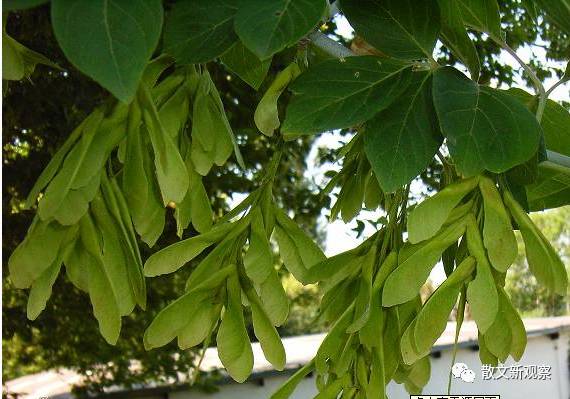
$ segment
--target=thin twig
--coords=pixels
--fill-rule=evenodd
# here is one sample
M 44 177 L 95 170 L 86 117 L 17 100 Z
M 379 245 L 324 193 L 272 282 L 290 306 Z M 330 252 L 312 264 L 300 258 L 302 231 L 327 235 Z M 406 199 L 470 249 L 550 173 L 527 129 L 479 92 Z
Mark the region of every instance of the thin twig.
M 570 81 L 570 76 L 568 76 L 564 75 L 562 78 L 546 91 L 546 95 L 547 97 L 557 88 L 561 85 L 569 81 Z

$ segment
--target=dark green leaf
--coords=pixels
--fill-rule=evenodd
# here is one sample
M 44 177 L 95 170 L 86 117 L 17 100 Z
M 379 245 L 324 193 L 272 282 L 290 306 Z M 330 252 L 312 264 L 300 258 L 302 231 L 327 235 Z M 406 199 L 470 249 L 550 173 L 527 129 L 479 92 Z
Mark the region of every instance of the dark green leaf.
M 2 3 L 2 7 L 3 11 L 21 10 L 24 9 L 35 7 L 48 2 L 50 0 L 4 0 Z
M 424 0 L 419 2 L 412 0 L 343 0 L 341 6 L 352 27 L 370 44 L 389 56 L 402 59 L 408 59 L 431 58 L 439 30 L 440 20 L 438 5 L 436 0 Z
M 540 8 L 541 8 L 545 11 L 548 18 L 549 18 L 560 28 L 567 34 L 570 34 L 570 0 L 536 0 L 536 2 Z
M 556 101 L 551 100 L 547 100 L 541 122 L 542 129 L 543 129 L 545 145 L 548 150 L 557 152 L 570 157 L 570 112 Z M 508 89 L 508 94 L 513 96 L 518 99 L 530 109 L 536 109 L 536 97 L 521 89 L 515 88 Z
M 224 53 L 220 59 L 227 67 L 249 85 L 257 90 L 265 78 L 271 64 L 271 59 L 261 60 L 253 53 L 248 48 L 244 46 L 242 42 L 237 42 L 229 50 Z
M 239 5 L 239 9 L 235 18 L 235 28 L 236 32 L 246 47 L 247 47 L 261 59 L 265 60 L 274 54 L 295 43 L 316 26 L 319 21 L 324 15 L 327 3 L 323 0 L 242 0 Z
M 457 0 L 461 5 L 461 11 L 464 23 L 474 29 L 491 34 L 497 38 L 502 38 L 501 31 L 499 8 L 496 0 Z
M 461 60 L 469 69 L 472 79 L 476 81 L 479 77 L 480 67 L 479 58 L 474 43 L 469 37 L 463 23 L 461 12 L 461 6 L 457 0 L 438 0 L 441 13 L 441 37 L 443 44 L 449 48 L 455 56 Z
M 426 168 L 439 148 L 443 140 L 438 127 L 432 102 L 431 87 L 431 73 L 416 72 L 408 89 L 393 103 L 386 109 L 365 124 L 365 151 L 368 158 L 381 187 L 386 192 L 393 192 L 412 180 Z
M 312 67 L 298 77 L 290 88 L 295 93 L 288 107 L 282 130 L 285 133 L 299 134 L 316 133 L 334 129 L 350 127 L 364 122 L 388 106 L 407 88 L 412 76 L 411 65 L 391 60 L 384 60 L 371 56 L 349 57 L 341 60 L 331 59 Z
M 528 263 L 531 271 L 539 283 L 544 286 L 553 293 L 560 295 L 567 295 L 568 285 L 568 276 L 564 264 L 552 246 L 539 229 L 534 224 L 528 215 L 514 199 L 507 190 L 504 194 L 505 203 L 509 209 L 512 216 L 518 225 L 525 244 L 525 249 Z
M 175 3 L 166 20 L 164 38 L 166 51 L 176 58 L 178 62 L 184 64 L 205 63 L 221 55 L 226 51 L 238 40 L 234 30 L 234 16 L 237 10 L 237 0 L 220 0 L 213 2 L 209 0 L 195 0 L 193 1 L 179 1 Z
M 162 28 L 163 9 L 161 0 L 134 0 L 126 2 L 107 0 L 53 0 L 51 10 L 52 23 L 55 35 L 67 58 L 80 70 L 95 80 L 124 102 L 129 102 L 134 96 L 144 69 L 158 42 Z
M 525 187 L 529 204 L 530 211 L 538 211 L 551 208 L 555 208 L 570 204 L 570 173 L 566 171 L 558 171 L 539 166 L 537 182 Z
M 433 94 L 435 106 L 443 133 L 446 137 L 450 152 L 460 172 L 467 176 L 478 174 L 484 170 L 500 173 L 526 161 L 536 153 L 541 133 L 541 129 L 534 115 L 517 100 L 502 91 L 479 85 L 475 82 L 466 78 L 462 73 L 452 67 L 444 67 L 436 71 L 434 75 Z

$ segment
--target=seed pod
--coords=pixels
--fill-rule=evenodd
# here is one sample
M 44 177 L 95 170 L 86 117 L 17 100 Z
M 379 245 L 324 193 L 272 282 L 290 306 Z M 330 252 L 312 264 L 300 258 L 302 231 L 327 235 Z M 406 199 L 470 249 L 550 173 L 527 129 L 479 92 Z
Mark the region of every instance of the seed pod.
M 500 195 L 493 181 L 484 176 L 480 178 L 479 185 L 483 200 L 485 216 L 484 219 L 483 240 L 491 265 L 503 274 L 514 261 L 518 252 L 518 245 L 510 221 L 510 217 L 505 208 Z
M 259 341 L 265 357 L 277 370 L 283 370 L 286 362 L 286 354 L 281 340 L 269 316 L 262 306 L 260 299 L 252 289 L 247 291 L 247 295 L 251 307 L 253 326 L 254 332 Z
M 416 318 L 415 328 L 413 332 L 413 337 L 415 340 L 416 347 L 419 353 L 428 353 L 436 341 L 445 329 L 449 315 L 454 307 L 463 284 L 470 276 L 475 267 L 475 259 L 472 257 L 467 257 L 456 269 L 436 290 L 429 298 L 423 306 Z
M 459 239 L 465 230 L 465 225 L 463 221 L 459 221 L 443 230 L 428 241 L 413 245 L 406 250 L 402 250 L 400 254 L 399 265 L 387 279 L 384 287 L 382 299 L 383 307 L 392 306 L 403 303 L 413 298 L 418 294 L 421 287 L 425 282 L 431 270 L 440 258 L 444 250 Z
M 452 211 L 466 195 L 474 189 L 477 185 L 479 177 L 475 176 L 449 185 L 433 196 L 426 199 L 415 207 L 408 218 L 408 238 L 410 242 L 414 244 L 423 241 L 432 237 L 439 231 L 450 215 Z
M 300 69 L 296 63 L 292 63 L 278 74 L 275 79 L 262 98 L 255 111 L 254 118 L 255 124 L 262 133 L 267 136 L 272 136 L 274 131 L 280 126 L 277 103 L 280 96 L 285 89 L 300 73 Z
M 510 353 L 515 361 L 519 361 L 521 358 L 525 350 L 527 342 L 527 336 L 525 327 L 517 311 L 512 304 L 508 296 L 503 288 L 499 288 L 499 297 L 501 305 L 504 309 L 504 313 L 511 332 L 511 336 Z
M 519 227 L 524 241 L 527 259 L 530 269 L 538 281 L 552 292 L 561 295 L 566 295 L 568 287 L 568 277 L 564 265 L 548 241 L 535 225 L 527 214 L 507 190 L 504 192 L 504 199 L 506 204 Z
M 475 258 L 477 263 L 475 279 L 469 283 L 467 291 L 467 299 L 471 307 L 472 314 L 480 331 L 483 333 L 492 325 L 496 317 L 498 310 L 498 296 L 490 264 L 489 264 L 475 218 L 471 215 L 467 224 L 466 230 L 467 236 L 467 244 L 470 254 Z

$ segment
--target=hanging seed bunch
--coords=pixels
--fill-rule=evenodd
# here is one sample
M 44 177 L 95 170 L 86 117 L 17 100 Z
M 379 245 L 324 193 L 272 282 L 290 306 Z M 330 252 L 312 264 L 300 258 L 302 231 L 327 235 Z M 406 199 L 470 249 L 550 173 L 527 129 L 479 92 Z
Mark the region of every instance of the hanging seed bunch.
M 285 352 L 276 328 L 284 323 L 289 313 L 289 302 L 274 263 L 274 255 L 270 241 L 271 235 L 275 236 L 284 265 L 299 281 L 306 283 L 311 279 L 310 274 L 311 266 L 325 259 L 324 254 L 302 230 L 280 209 L 274 204 L 272 192 L 271 178 L 266 178 L 264 183 L 208 231 L 170 246 L 151 256 L 144 265 L 144 274 L 150 277 L 174 272 L 203 253 L 209 251 L 198 264 L 187 281 L 185 293 L 159 313 L 145 332 L 144 342 L 147 349 L 163 346 L 176 338 L 181 349 L 191 348 L 201 344 L 207 345 L 211 334 L 218 325 L 216 338 L 219 358 L 230 375 L 237 381 L 244 381 L 251 373 L 253 366 L 253 355 L 245 323 L 244 312 L 250 312 L 254 331 L 266 358 L 276 369 L 281 370 L 285 367 Z M 267 172 L 268 176 L 274 175 L 281 154 L 277 154 Z
M 556 294 L 565 295 L 568 281 L 564 265 L 551 246 L 508 190 L 500 190 L 489 176 L 477 176 L 452 183 L 414 208 L 407 219 L 407 240 L 403 242 L 397 228 L 405 221 L 405 216 L 390 217 L 387 225 L 358 247 L 325 260 L 311 268 L 309 282 L 319 282 L 324 294 L 320 313 L 332 326 L 313 361 L 298 372 L 272 398 L 287 398 L 308 372 L 316 371 L 320 397 L 386 397 L 385 387 L 391 380 L 403 384 L 410 393 L 418 393 L 429 380 L 430 373 L 429 352 L 445 329 L 448 318 L 454 307 L 458 306 L 457 335 L 461 326 L 465 309 L 468 304 L 479 331 L 480 356 L 482 363 L 496 365 L 511 356 L 516 360 L 520 360 L 526 345 L 526 332 L 521 319 L 504 289 L 505 275 L 517 256 L 517 244 L 512 223 L 520 229 L 525 245 L 527 258 L 531 270 L 540 283 Z M 447 278 L 423 304 L 419 295 L 420 289 L 439 260 L 443 260 Z M 384 209 L 390 209 L 390 204 L 383 203 Z
M 146 303 L 146 291 L 136 233 L 148 246 L 153 246 L 164 229 L 167 206 L 173 206 L 179 237 L 190 224 L 199 232 L 209 231 L 213 222 L 210 202 L 201 179 L 213 166 L 224 164 L 235 150 L 234 138 L 218 94 L 206 69 L 198 69 L 193 66 L 180 68 L 161 79 L 163 72 L 172 66 L 172 60 L 161 56 L 148 65 L 134 101 L 127 105 L 114 101 L 104 104 L 92 112 L 72 133 L 41 174 L 25 202 L 28 209 L 37 202 L 38 211 L 25 239 L 15 250 L 8 262 L 11 280 L 17 288 L 31 288 L 28 304 L 28 318 L 35 319 L 45 307 L 53 285 L 63 264 L 70 281 L 80 289 L 88 293 L 102 334 L 109 343 L 116 343 L 121 328 L 121 317 L 130 314 L 137 303 L 143 309 Z

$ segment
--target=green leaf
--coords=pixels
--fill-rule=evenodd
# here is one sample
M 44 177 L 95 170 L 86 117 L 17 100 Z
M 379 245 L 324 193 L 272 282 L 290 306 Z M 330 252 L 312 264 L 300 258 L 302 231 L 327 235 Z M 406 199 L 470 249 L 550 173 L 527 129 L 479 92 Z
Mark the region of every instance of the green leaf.
M 94 255 L 100 260 L 103 265 L 104 270 L 109 280 L 121 315 L 127 315 L 131 313 L 135 305 L 136 294 L 133 289 L 127 266 L 129 261 L 126 256 L 125 249 L 121 246 L 120 239 L 120 234 L 115 220 L 110 213 L 102 196 L 99 195 L 92 201 L 90 209 L 93 215 L 94 226 L 90 226 L 96 230 L 91 234 L 95 234 L 102 239 L 99 245 L 99 250 Z
M 206 300 L 196 305 L 194 311 L 189 316 L 186 326 L 179 330 L 178 341 L 178 346 L 182 349 L 187 349 L 196 346 L 208 338 L 215 326 L 219 318 L 221 309 L 221 304 L 215 302 L 210 299 L 206 299 Z
M 556 25 L 563 30 L 566 34 L 570 34 L 570 0 L 536 0 L 536 2 L 540 8 L 546 12 L 547 17 L 551 19 Z
M 316 245 L 312 239 L 305 234 L 303 230 L 280 209 L 275 206 L 275 212 L 277 224 L 276 229 L 276 235 L 279 246 L 281 256 L 285 265 L 298 281 L 304 283 L 309 269 L 325 259 L 326 257 L 320 248 Z
M 407 90 L 394 102 L 386 109 L 382 111 L 365 124 L 364 146 L 366 154 L 382 190 L 391 193 L 411 181 L 426 168 L 439 148 L 443 140 L 438 128 L 432 103 L 431 86 L 431 73 L 416 72 Z
M 270 399 L 288 399 L 292 394 L 299 384 L 312 372 L 314 368 L 314 360 L 311 360 L 297 371 L 283 384 L 279 388 L 276 392 L 271 395 Z
M 67 276 L 72 283 L 74 285 L 79 289 L 85 292 L 88 292 L 88 263 L 94 261 L 94 258 L 87 252 L 82 243 L 81 239 L 76 239 L 69 249 L 69 250 L 65 252 L 63 261 L 66 269 Z
M 83 1 L 79 0 L 51 0 L 51 16 L 53 29 L 58 42 L 67 58 L 81 71 L 95 80 L 123 102 L 130 102 L 135 94 L 144 69 L 158 43 L 162 28 L 163 9 L 161 0 L 136 0 L 125 2 L 102 0 Z
M 76 127 L 63 144 L 53 156 L 47 166 L 45 167 L 32 188 L 29 193 L 25 203 L 26 209 L 29 209 L 36 201 L 40 192 L 45 188 L 58 172 L 66 156 L 79 138 L 80 138 L 86 123 L 91 119 L 87 116 L 78 127 Z
M 174 272 L 200 254 L 204 250 L 227 235 L 231 231 L 237 227 L 233 224 L 227 223 L 220 225 L 214 226 L 211 230 L 203 234 L 177 242 L 155 253 L 148 258 L 144 266 L 144 276 L 151 277 Z
M 264 282 L 260 284 L 259 293 L 263 307 L 263 308 L 274 325 L 279 326 L 285 322 L 289 313 L 289 300 L 284 288 L 277 270 L 273 270 L 272 272 Z
M 384 60 L 371 56 L 349 57 L 341 60 L 333 59 L 327 60 L 312 67 L 298 77 L 290 88 L 294 95 L 288 105 L 282 131 L 287 134 L 304 134 L 324 132 L 328 130 L 351 127 L 364 122 L 391 104 L 407 87 L 411 79 L 411 68 L 409 64 L 391 60 Z
M 101 174 L 96 174 L 85 186 L 75 189 L 70 189 L 59 205 L 59 207 L 53 215 L 53 218 L 63 225 L 75 225 L 79 220 L 87 211 L 89 204 L 97 193 L 99 188 Z M 50 195 L 56 192 L 50 190 Z M 85 164 L 80 168 L 85 169 Z
M 499 7 L 496 0 L 458 0 L 461 6 L 461 10 L 463 21 L 467 26 L 479 31 L 488 33 L 498 38 L 502 38 L 500 19 Z
M 158 112 L 147 87 L 143 87 L 139 92 L 140 94 L 138 98 L 140 102 L 142 110 L 142 115 L 146 130 L 150 137 L 154 153 L 156 172 L 158 182 L 162 196 L 165 205 L 172 201 L 176 203 L 183 200 L 188 188 L 189 182 L 188 173 L 184 162 L 173 139 L 165 130 L 159 117 Z
M 505 209 L 501 196 L 493 181 L 486 177 L 482 176 L 479 182 L 479 187 L 482 195 L 484 207 L 484 220 L 483 237 L 484 245 L 487 250 L 489 260 L 493 266 L 500 272 L 505 273 L 510 266 L 515 260 L 518 253 L 518 245 L 512 227 L 510 220 L 510 216 Z
M 416 297 L 419 293 L 421 287 L 425 282 L 431 270 L 441 257 L 444 250 L 459 239 L 466 229 L 463 221 L 459 221 L 443 230 L 428 241 L 410 246 L 406 255 L 400 253 L 399 264 L 395 270 L 387 279 L 384 286 L 382 299 L 382 303 L 384 307 L 397 305 L 408 301 Z
M 110 294 L 112 290 L 111 282 L 102 265 L 98 260 L 94 262 L 88 262 L 87 267 L 88 267 L 89 293 L 95 317 L 98 320 L 100 332 L 107 342 L 113 345 L 117 343 L 121 327 L 121 317 L 118 305 L 115 296 Z
M 256 284 L 262 284 L 274 270 L 273 261 L 273 256 L 269 241 L 267 238 L 263 222 L 263 218 L 259 206 L 251 211 L 252 215 L 251 228 L 249 239 L 249 247 L 243 259 L 245 269 L 247 276 Z
M 502 363 L 504 363 L 510 352 L 512 337 L 510 327 L 505 314 L 507 310 L 501 301 L 499 301 L 499 309 L 493 323 L 486 331 L 484 335 L 485 344 L 488 350 Z
M 293 62 L 290 64 L 283 70 L 279 72 L 272 83 L 263 96 L 256 109 L 254 115 L 254 120 L 257 127 L 261 132 L 267 136 L 272 136 L 274 132 L 280 125 L 278 110 L 278 101 L 280 96 L 290 83 L 292 81 L 300 74 L 300 70 L 297 64 Z
M 570 204 L 570 172 L 562 171 L 556 171 L 539 166 L 537 181 L 534 183 L 525 187 L 530 209 L 532 211 L 540 211 L 546 209 L 559 207 Z
M 232 378 L 238 382 L 244 382 L 251 373 L 253 366 L 253 354 L 247 332 L 245 327 L 241 303 L 241 288 L 239 284 L 237 275 L 233 275 L 228 279 L 227 288 L 227 303 L 217 335 L 218 354 L 222 363 Z
M 412 0 L 343 0 L 341 6 L 343 12 L 356 32 L 374 47 L 391 57 L 410 60 L 422 58 L 431 58 L 434 47 L 436 42 L 440 24 L 440 14 L 436 0 L 427 0 L 419 2 Z
M 35 320 L 45 308 L 48 300 L 51 295 L 53 286 L 61 268 L 61 259 L 57 258 L 51 266 L 47 269 L 32 283 L 27 305 L 27 316 L 29 320 Z
M 2 57 L 3 61 L 2 66 L 2 78 L 5 80 L 20 80 L 25 77 L 25 63 L 23 57 L 18 50 L 17 42 L 7 34 L 3 33 L 2 36 Z
M 45 56 L 26 47 L 12 38 L 3 31 L 2 35 L 3 47 L 2 46 L 3 56 L 6 61 L 2 66 L 3 68 L 3 79 L 10 80 L 19 80 L 25 77 L 30 78 L 38 64 L 42 64 L 53 68 L 61 70 L 59 66 L 51 61 Z
M 474 280 L 469 283 L 467 290 L 467 299 L 470 305 L 472 316 L 476 323 L 479 330 L 484 334 L 493 323 L 496 317 L 498 310 L 498 296 L 492 272 L 474 216 L 471 216 L 467 224 L 467 228 L 466 235 L 468 248 L 470 253 L 477 260 L 476 275 Z
M 415 345 L 415 340 L 413 335 L 415 330 L 416 320 L 415 318 L 407 327 L 402 335 L 400 343 L 400 349 L 402 357 L 404 364 L 409 365 L 414 363 L 427 354 L 423 353 L 424 354 L 420 353 Z
M 347 276 L 342 272 L 346 272 L 349 269 L 353 270 L 352 265 L 355 259 L 359 259 L 358 255 L 356 250 L 350 250 L 325 259 L 322 261 L 314 265 L 309 271 L 306 278 L 309 283 L 313 283 L 334 280 L 336 275 L 341 273 L 344 275 L 339 279 L 341 280 Z M 360 267 L 360 262 L 356 262 L 356 266 Z
M 203 233 L 209 230 L 212 226 L 213 214 L 209 197 L 202 182 L 201 176 L 194 172 L 192 177 L 191 186 L 189 187 L 190 195 L 190 200 L 192 205 L 191 210 L 191 215 L 192 223 L 196 231 Z
M 570 157 L 570 112 L 560 104 L 555 101 L 547 99 L 541 122 L 544 135 L 545 147 L 549 150 L 557 152 Z M 511 88 L 506 92 L 519 100 L 530 109 L 535 109 L 537 104 L 536 97 L 521 89 L 517 88 Z
M 449 185 L 434 195 L 420 202 L 412 211 L 409 216 L 407 225 L 408 229 L 408 239 L 410 243 L 415 244 L 432 237 L 438 232 L 464 197 L 472 191 L 478 185 L 479 177 L 472 177 Z
M 137 241 L 132 224 L 131 218 L 128 207 L 122 193 L 119 188 L 115 178 L 109 179 L 104 173 L 102 183 L 102 190 L 105 201 L 110 213 L 113 217 L 116 224 L 118 236 L 118 240 L 125 255 L 125 261 L 130 284 L 136 301 L 143 310 L 146 306 L 146 287 L 144 277 L 142 271 L 143 265 Z
M 436 290 L 429 298 L 422 308 L 417 316 L 413 332 L 412 332 L 416 347 L 419 353 L 427 354 L 444 331 L 450 314 L 457 301 L 462 285 L 470 276 L 475 267 L 475 259 L 471 257 L 467 257 L 453 272 Z
M 238 145 L 228 120 L 219 94 L 208 72 L 205 69 L 200 78 L 198 89 L 193 106 L 193 120 L 192 135 L 193 139 L 191 143 L 190 156 L 196 171 L 204 177 L 214 164 L 220 166 L 225 163 L 233 151 L 236 156 L 236 160 L 240 166 L 244 167 Z
M 221 0 L 213 3 L 208 0 L 195 0 L 193 1 L 179 1 L 175 3 L 166 20 L 164 38 L 166 52 L 174 56 L 179 64 L 205 63 L 221 55 L 226 51 L 238 40 L 234 30 L 234 19 L 237 9 L 237 0 Z
M 143 241 L 152 247 L 162 232 L 165 224 L 165 211 L 157 182 L 156 182 L 150 145 L 147 137 L 143 137 L 140 125 L 141 119 L 141 112 L 138 107 L 132 106 L 130 111 L 127 127 L 127 140 L 126 157 L 123 172 L 123 189 L 135 228 Z
M 530 270 L 536 278 L 538 282 L 544 286 L 553 293 L 560 295 L 567 295 L 568 285 L 568 276 L 566 270 L 562 261 L 543 234 L 534 224 L 528 215 L 516 201 L 508 191 L 504 192 L 504 200 L 512 216 L 518 225 L 525 244 L 526 255 Z
M 36 218 L 29 230 L 23 242 L 18 245 L 11 255 L 8 261 L 8 266 L 10 273 L 10 278 L 16 288 L 27 288 L 31 286 L 34 280 L 40 277 L 56 260 L 61 247 L 65 241 L 70 227 L 60 226 L 57 222 L 45 223 Z
M 82 168 L 87 160 L 90 156 L 89 150 L 103 118 L 102 112 L 96 111 L 91 114 L 83 127 L 81 138 L 66 157 L 59 172 L 50 183 L 38 205 L 38 215 L 44 220 L 50 220 L 61 207 L 64 200 L 68 194 L 73 188 L 77 189 L 81 188 L 84 183 L 79 177 L 86 172 L 81 169 L 94 169 L 92 165 Z M 86 212 L 86 207 L 82 210 Z M 68 210 L 64 209 L 64 212 Z
M 541 129 L 534 115 L 517 100 L 502 91 L 479 85 L 466 77 L 456 69 L 449 67 L 439 68 L 434 74 L 433 85 L 434 103 L 443 133 L 446 137 L 450 152 L 460 172 L 467 176 L 478 174 L 484 170 L 501 173 L 530 159 L 537 151 Z
M 286 362 L 286 354 L 281 340 L 273 324 L 264 310 L 255 292 L 251 292 L 248 296 L 250 302 L 254 332 L 259 341 L 265 357 L 277 370 L 283 370 Z
M 239 5 L 239 9 L 235 17 L 235 31 L 243 43 L 247 47 L 261 59 L 264 60 L 287 47 L 294 44 L 316 26 L 325 13 L 327 3 L 323 0 L 242 0 Z
M 38 6 L 48 2 L 49 0 L 4 0 L 2 3 L 2 7 L 3 11 L 21 10 L 30 8 Z
M 537 171 L 536 180 L 525 187 L 530 210 L 535 211 L 559 207 L 570 203 L 570 174 L 563 170 L 555 170 L 539 165 Z M 547 100 L 541 123 L 546 148 L 570 157 L 570 113 L 563 106 L 552 100 Z M 536 97 L 521 89 L 511 88 L 507 92 L 519 100 L 531 110 L 536 108 L 537 102 Z
M 442 24 L 440 36 L 443 44 L 451 50 L 454 55 L 458 58 L 468 67 L 472 79 L 477 81 L 480 73 L 480 64 L 478 55 L 474 43 L 469 37 L 463 23 L 460 3 L 456 0 L 438 0 L 441 16 L 441 24 Z
M 525 327 L 523 322 L 517 311 L 514 307 L 504 289 L 502 288 L 498 288 L 500 305 L 504 310 L 504 314 L 511 332 L 510 354 L 515 361 L 519 361 L 524 353 L 527 342 L 527 336 Z
M 190 290 L 163 309 L 160 312 L 153 320 L 145 332 L 143 340 L 146 350 L 158 347 L 164 346 L 180 334 L 179 339 L 182 349 L 186 344 L 190 344 L 189 332 L 185 330 L 190 322 L 195 319 L 197 310 L 200 306 L 206 307 L 204 301 L 211 301 L 217 294 L 222 285 L 227 279 L 230 274 L 235 273 L 235 267 L 230 266 L 222 269 L 210 275 Z
M 486 345 L 485 338 L 483 334 L 479 330 L 478 334 L 479 356 L 481 363 L 491 365 L 496 367 L 498 365 L 498 361 L 497 357 L 490 352 Z
M 225 66 L 241 78 L 246 83 L 256 90 L 260 87 L 268 72 L 271 62 L 271 57 L 265 60 L 261 60 L 253 53 L 240 41 L 236 43 L 227 51 L 222 55 L 220 59 Z
M 189 322 L 196 314 L 198 307 L 206 308 L 202 304 L 210 295 L 206 292 L 197 292 L 194 290 L 186 293 L 160 311 L 146 330 L 144 334 L 144 345 L 146 350 L 148 350 L 166 345 L 176 337 L 187 326 Z M 184 349 L 188 343 L 183 341 L 179 346 Z

